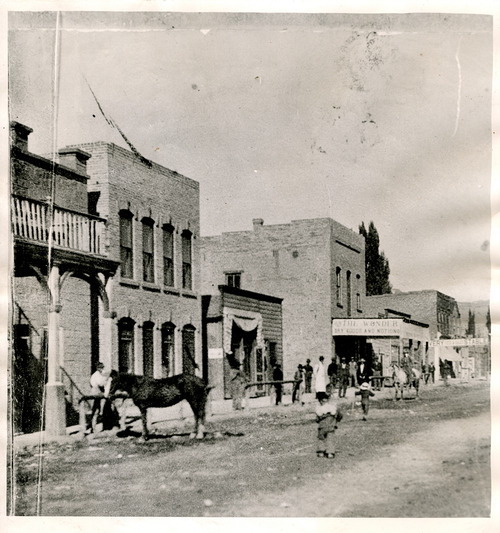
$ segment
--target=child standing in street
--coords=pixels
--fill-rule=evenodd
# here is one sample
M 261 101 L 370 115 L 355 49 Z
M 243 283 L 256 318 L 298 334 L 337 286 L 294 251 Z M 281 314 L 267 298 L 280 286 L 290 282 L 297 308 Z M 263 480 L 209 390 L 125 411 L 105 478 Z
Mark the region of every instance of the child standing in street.
M 362 419 L 366 421 L 368 416 L 369 408 L 369 402 L 370 396 L 376 395 L 370 390 L 370 386 L 368 382 L 363 382 L 360 387 L 355 393 L 355 395 L 361 395 L 361 402 L 363 413 L 363 417 Z
M 343 416 L 338 408 L 337 404 L 330 400 L 330 397 L 322 397 L 316 410 L 317 434 L 318 443 L 317 446 L 317 456 L 320 457 L 335 458 L 335 452 L 334 433 L 337 428 L 337 424 L 342 420 Z

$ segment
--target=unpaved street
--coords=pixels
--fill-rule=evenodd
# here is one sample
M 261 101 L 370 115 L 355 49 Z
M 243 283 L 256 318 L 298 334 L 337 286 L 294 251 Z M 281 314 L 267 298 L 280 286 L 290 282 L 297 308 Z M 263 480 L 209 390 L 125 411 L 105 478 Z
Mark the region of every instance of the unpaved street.
M 40 514 L 55 516 L 277 516 L 332 517 L 484 517 L 490 514 L 490 448 L 489 385 L 484 382 L 472 384 L 455 383 L 451 386 L 421 387 L 421 400 L 390 401 L 380 393 L 372 404 L 369 421 L 361 420 L 360 409 L 348 401 L 338 433 L 338 453 L 334 460 L 315 457 L 314 404 L 303 406 L 296 405 L 247 411 L 243 415 L 211 418 L 207 426 L 210 435 L 203 441 L 188 440 L 189 428 L 158 427 L 160 435 L 145 443 L 136 438 L 102 437 L 80 441 L 72 439 L 45 445 L 43 459 L 43 476 L 40 485 Z M 38 457 L 35 446 L 16 449 L 16 515 L 36 514 Z

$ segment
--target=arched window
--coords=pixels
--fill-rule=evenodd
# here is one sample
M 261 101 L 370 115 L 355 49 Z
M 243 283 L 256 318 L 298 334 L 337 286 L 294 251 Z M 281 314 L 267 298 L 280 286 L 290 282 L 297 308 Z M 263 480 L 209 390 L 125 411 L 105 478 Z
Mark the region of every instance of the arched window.
M 164 278 L 164 285 L 170 287 L 174 286 L 174 228 L 169 224 L 165 224 L 163 227 L 163 256 Z
M 120 222 L 120 250 L 121 272 L 121 277 L 126 278 L 133 278 L 133 214 L 129 211 L 123 210 L 119 212 Z
M 119 338 L 118 341 L 118 371 L 122 373 L 134 373 L 134 330 L 135 322 L 129 318 L 122 318 L 118 323 L 118 334 Z
M 171 323 L 165 323 L 162 327 L 162 377 L 166 377 L 170 376 L 174 368 L 175 360 L 175 325 Z
M 143 335 L 142 339 L 143 351 L 143 375 L 149 377 L 154 378 L 154 323 L 149 321 L 143 323 L 142 331 Z
M 185 325 L 182 331 L 182 346 L 183 354 L 182 352 L 183 362 L 183 373 L 189 373 L 194 374 L 197 366 L 195 359 L 195 330 L 194 326 L 190 325 Z
M 182 231 L 182 288 L 192 289 L 192 234 L 189 230 Z
M 143 281 L 147 282 L 154 283 L 155 279 L 154 272 L 154 221 L 149 218 L 142 218 L 142 245 L 143 267 Z
M 343 302 L 342 301 L 342 287 L 341 268 L 337 266 L 336 271 L 336 295 L 337 305 L 341 307 L 342 307 Z

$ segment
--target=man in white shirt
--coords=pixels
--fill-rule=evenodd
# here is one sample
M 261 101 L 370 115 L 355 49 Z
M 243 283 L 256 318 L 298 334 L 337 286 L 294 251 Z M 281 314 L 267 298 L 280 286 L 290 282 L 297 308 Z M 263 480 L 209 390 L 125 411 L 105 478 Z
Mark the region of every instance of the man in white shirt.
M 91 395 L 105 395 L 109 390 L 110 381 L 109 376 L 104 370 L 104 363 L 98 363 L 95 371 L 90 378 Z M 99 418 L 102 414 L 105 399 L 95 398 L 92 406 L 91 425 L 92 430 L 95 431 L 95 427 Z

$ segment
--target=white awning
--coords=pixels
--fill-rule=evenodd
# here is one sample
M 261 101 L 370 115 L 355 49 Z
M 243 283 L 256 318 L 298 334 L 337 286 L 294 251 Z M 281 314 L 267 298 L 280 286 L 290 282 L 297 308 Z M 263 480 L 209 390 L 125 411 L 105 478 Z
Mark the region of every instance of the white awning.
M 233 322 L 242 330 L 248 332 L 256 330 L 256 342 L 258 348 L 264 348 L 264 343 L 262 331 L 262 317 L 260 313 L 224 307 L 223 312 L 224 347 L 224 353 L 231 353 L 232 330 Z
M 462 357 L 461 353 L 456 351 L 451 347 L 444 346 L 440 346 L 439 349 L 439 358 L 443 360 L 454 361 L 461 361 Z

